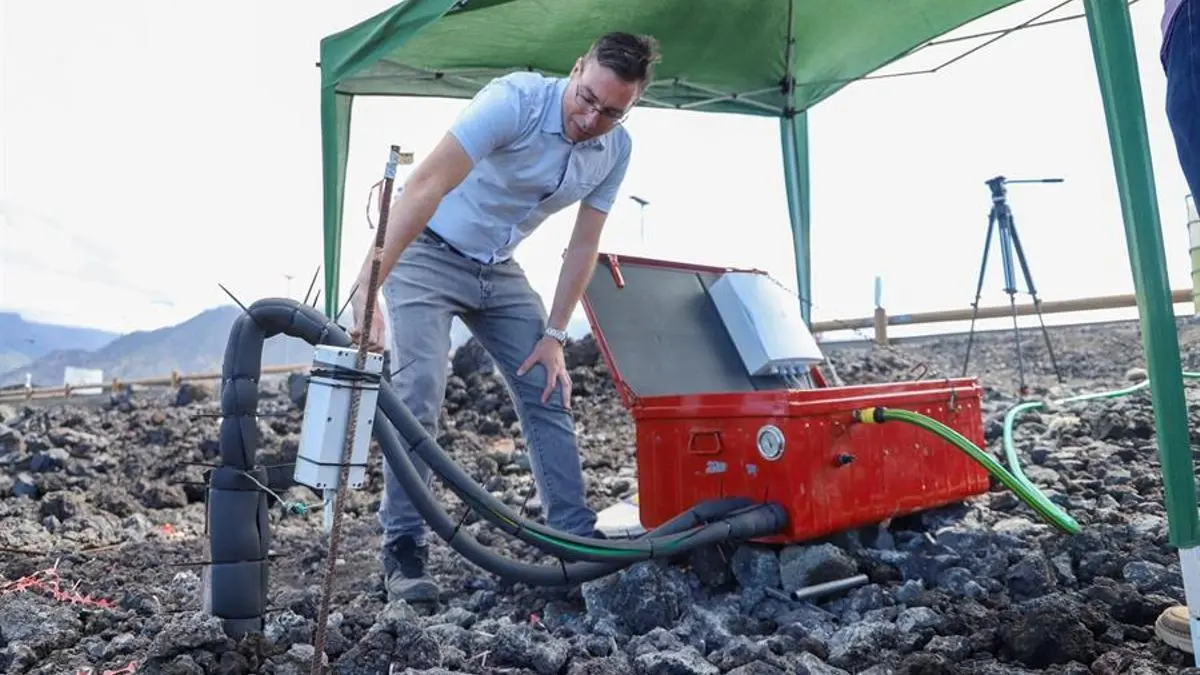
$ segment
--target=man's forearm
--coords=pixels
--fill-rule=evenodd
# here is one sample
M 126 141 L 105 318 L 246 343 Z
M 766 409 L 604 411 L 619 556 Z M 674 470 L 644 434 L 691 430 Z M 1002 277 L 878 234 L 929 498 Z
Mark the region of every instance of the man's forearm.
M 426 226 L 440 202 L 441 196 L 431 182 L 411 183 L 402 190 L 393 201 L 388 217 L 384 243 L 380 258 L 380 267 L 377 283 L 381 284 L 391 272 L 404 250 Z M 374 253 L 374 241 L 359 271 L 357 279 L 359 291 L 365 291 L 369 285 L 371 264 Z
M 381 256 L 379 275 L 380 282 L 389 275 L 405 249 L 427 225 L 444 196 L 461 182 L 472 168 L 473 163 L 460 144 L 451 134 L 447 133 L 433 150 L 428 158 L 418 166 L 393 202 L 387 223 L 387 230 Z M 375 251 L 373 243 L 360 269 L 357 281 L 363 291 L 369 286 L 371 266 Z
M 550 327 L 560 330 L 565 330 L 572 314 L 582 296 L 594 270 L 598 249 L 591 246 L 581 246 L 567 251 L 560 274 L 548 323 Z

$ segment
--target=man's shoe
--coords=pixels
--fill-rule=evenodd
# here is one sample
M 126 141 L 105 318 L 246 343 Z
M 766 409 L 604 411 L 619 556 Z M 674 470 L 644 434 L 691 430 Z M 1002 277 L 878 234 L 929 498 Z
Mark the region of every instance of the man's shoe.
M 1184 605 L 1176 605 L 1168 608 L 1161 613 L 1155 624 L 1155 632 L 1157 636 L 1170 646 L 1188 653 L 1193 653 L 1193 649 L 1189 624 L 1188 608 Z
M 435 582 L 428 577 L 426 570 L 428 558 L 428 549 L 426 545 L 417 546 L 415 540 L 410 536 L 403 536 L 383 548 L 383 566 L 384 580 L 389 602 L 403 600 L 409 603 L 436 603 L 439 599 L 440 590 Z

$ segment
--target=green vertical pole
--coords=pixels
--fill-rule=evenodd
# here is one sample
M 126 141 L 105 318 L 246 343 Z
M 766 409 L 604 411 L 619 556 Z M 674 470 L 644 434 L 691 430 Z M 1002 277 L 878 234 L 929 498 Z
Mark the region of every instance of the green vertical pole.
M 333 320 L 339 307 L 339 294 L 342 222 L 346 168 L 348 151 L 352 96 L 336 93 L 333 86 L 322 87 L 320 100 L 323 202 L 323 255 L 325 316 Z
M 1085 0 L 1087 21 L 1108 128 L 1139 312 L 1156 426 L 1158 450 L 1161 461 L 1171 544 L 1182 549 L 1200 545 L 1200 518 L 1197 511 L 1197 499 L 1176 322 L 1171 297 L 1145 118 L 1129 11 L 1125 0 Z
M 321 90 L 320 95 L 323 207 L 325 314 L 333 319 L 339 307 L 339 294 L 342 226 L 346 169 L 353 95 L 337 92 L 339 84 L 369 68 L 404 45 L 426 27 L 439 19 L 462 0 L 404 0 L 351 27 L 322 39 L 320 47 Z
M 781 145 L 783 157 L 784 174 L 791 230 L 795 255 L 795 271 L 802 316 L 806 324 L 811 324 L 811 303 L 810 198 L 809 151 L 807 117 L 806 111 L 783 115 L 780 120 Z

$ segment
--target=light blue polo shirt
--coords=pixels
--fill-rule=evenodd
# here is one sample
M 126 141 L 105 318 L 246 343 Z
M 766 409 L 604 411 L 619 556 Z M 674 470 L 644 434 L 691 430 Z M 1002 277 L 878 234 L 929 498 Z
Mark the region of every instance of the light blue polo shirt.
M 626 129 L 619 125 L 605 135 L 575 144 L 563 134 L 562 101 L 569 80 L 562 78 L 549 78 L 536 73 L 520 72 L 496 78 L 482 88 L 449 129 L 475 163 L 462 183 L 445 196 L 427 226 L 461 252 L 478 261 L 491 264 L 510 259 L 516 246 L 549 216 L 579 201 L 607 213 L 614 203 L 631 155 L 631 139 Z

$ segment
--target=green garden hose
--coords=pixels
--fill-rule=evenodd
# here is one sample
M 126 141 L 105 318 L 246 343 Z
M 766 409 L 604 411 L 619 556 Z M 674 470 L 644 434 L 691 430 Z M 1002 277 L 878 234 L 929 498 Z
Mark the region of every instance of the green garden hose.
M 1046 520 L 1065 532 L 1076 534 L 1081 531 L 1079 524 L 1069 515 L 1052 502 L 1018 470 L 1017 476 L 1009 472 L 993 458 L 961 434 L 937 420 L 910 410 L 874 407 L 855 411 L 855 420 L 862 423 L 878 423 L 892 421 L 903 422 L 923 429 L 943 438 L 965 453 L 995 476 Z
M 1031 484 L 1023 472 L 1015 447 L 1013 436 L 1016 418 L 1025 411 L 1046 407 L 1046 402 L 1033 400 L 1019 403 L 1009 410 L 1004 417 L 1002 446 L 1008 463 L 1016 477 L 1027 484 Z M 1129 395 L 1148 388 L 1151 381 L 1147 378 L 1132 386 L 1114 390 L 1078 395 L 1050 401 L 1055 406 L 1096 400 L 1116 398 Z M 1200 372 L 1183 371 L 1182 375 L 1186 379 L 1200 379 Z

